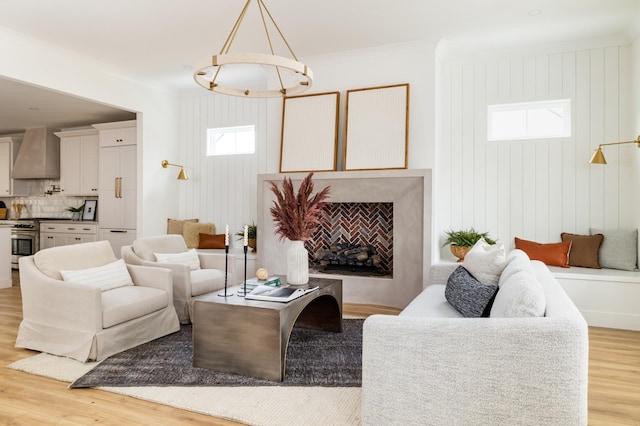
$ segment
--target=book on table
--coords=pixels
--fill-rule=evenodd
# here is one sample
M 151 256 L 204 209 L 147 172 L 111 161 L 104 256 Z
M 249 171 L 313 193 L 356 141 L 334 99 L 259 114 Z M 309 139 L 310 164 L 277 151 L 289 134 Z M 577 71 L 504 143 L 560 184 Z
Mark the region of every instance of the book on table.
M 262 286 L 258 286 L 245 296 L 246 299 L 267 301 L 284 302 L 288 302 L 311 292 L 318 290 L 318 286 L 311 288 L 284 287 Z

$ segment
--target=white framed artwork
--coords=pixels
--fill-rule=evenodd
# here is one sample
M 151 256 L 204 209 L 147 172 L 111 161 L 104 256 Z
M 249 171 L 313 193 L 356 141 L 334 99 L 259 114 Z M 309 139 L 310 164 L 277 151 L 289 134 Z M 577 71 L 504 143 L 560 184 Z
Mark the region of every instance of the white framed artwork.
M 347 108 L 345 128 L 344 154 L 345 170 L 407 169 L 408 163 L 408 127 L 409 105 L 409 83 L 396 85 L 357 89 L 347 91 Z
M 315 94 L 289 97 L 284 97 L 281 142 L 280 172 L 336 171 L 337 164 L 337 148 L 339 92 L 328 92 Z

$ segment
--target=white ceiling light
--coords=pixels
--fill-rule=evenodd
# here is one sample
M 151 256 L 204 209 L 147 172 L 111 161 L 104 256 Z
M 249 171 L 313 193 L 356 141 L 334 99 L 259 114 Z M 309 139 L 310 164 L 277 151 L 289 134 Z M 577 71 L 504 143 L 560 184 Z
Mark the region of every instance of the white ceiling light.
M 224 44 L 219 54 L 215 55 L 205 64 L 196 68 L 194 79 L 198 85 L 208 90 L 224 94 L 238 96 L 260 98 L 290 96 L 301 93 L 309 89 L 313 81 L 313 73 L 308 67 L 299 61 L 262 0 L 256 0 L 267 41 L 269 46 L 270 54 L 260 53 L 229 53 L 230 49 L 239 28 L 252 1 L 247 1 Z M 277 87 L 269 88 L 267 80 L 266 87 L 254 87 L 255 79 L 247 78 L 247 82 L 238 81 L 238 75 L 244 75 L 246 70 L 257 67 L 264 72 L 276 71 L 272 80 L 277 81 Z M 291 58 L 275 55 L 271 36 L 268 27 L 266 17 L 270 20 L 290 54 Z M 223 77 L 224 70 L 228 71 L 233 68 L 236 72 L 229 72 L 230 78 Z

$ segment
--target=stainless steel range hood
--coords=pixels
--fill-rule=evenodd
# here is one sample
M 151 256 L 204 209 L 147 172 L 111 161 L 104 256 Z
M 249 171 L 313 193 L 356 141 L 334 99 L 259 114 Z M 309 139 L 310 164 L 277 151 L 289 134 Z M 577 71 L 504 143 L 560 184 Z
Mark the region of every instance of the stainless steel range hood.
M 26 129 L 22 142 L 12 169 L 12 178 L 17 179 L 60 179 L 60 139 L 54 135 L 52 131 L 44 127 L 39 128 L 34 128 Z

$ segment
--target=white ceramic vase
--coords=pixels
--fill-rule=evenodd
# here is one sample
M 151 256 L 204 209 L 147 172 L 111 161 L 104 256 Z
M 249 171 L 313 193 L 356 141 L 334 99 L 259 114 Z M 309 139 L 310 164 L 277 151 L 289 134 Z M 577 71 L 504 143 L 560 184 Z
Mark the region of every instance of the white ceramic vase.
M 300 285 L 307 284 L 309 280 L 308 251 L 305 249 L 303 241 L 291 241 L 291 245 L 287 252 L 287 283 L 293 285 Z

